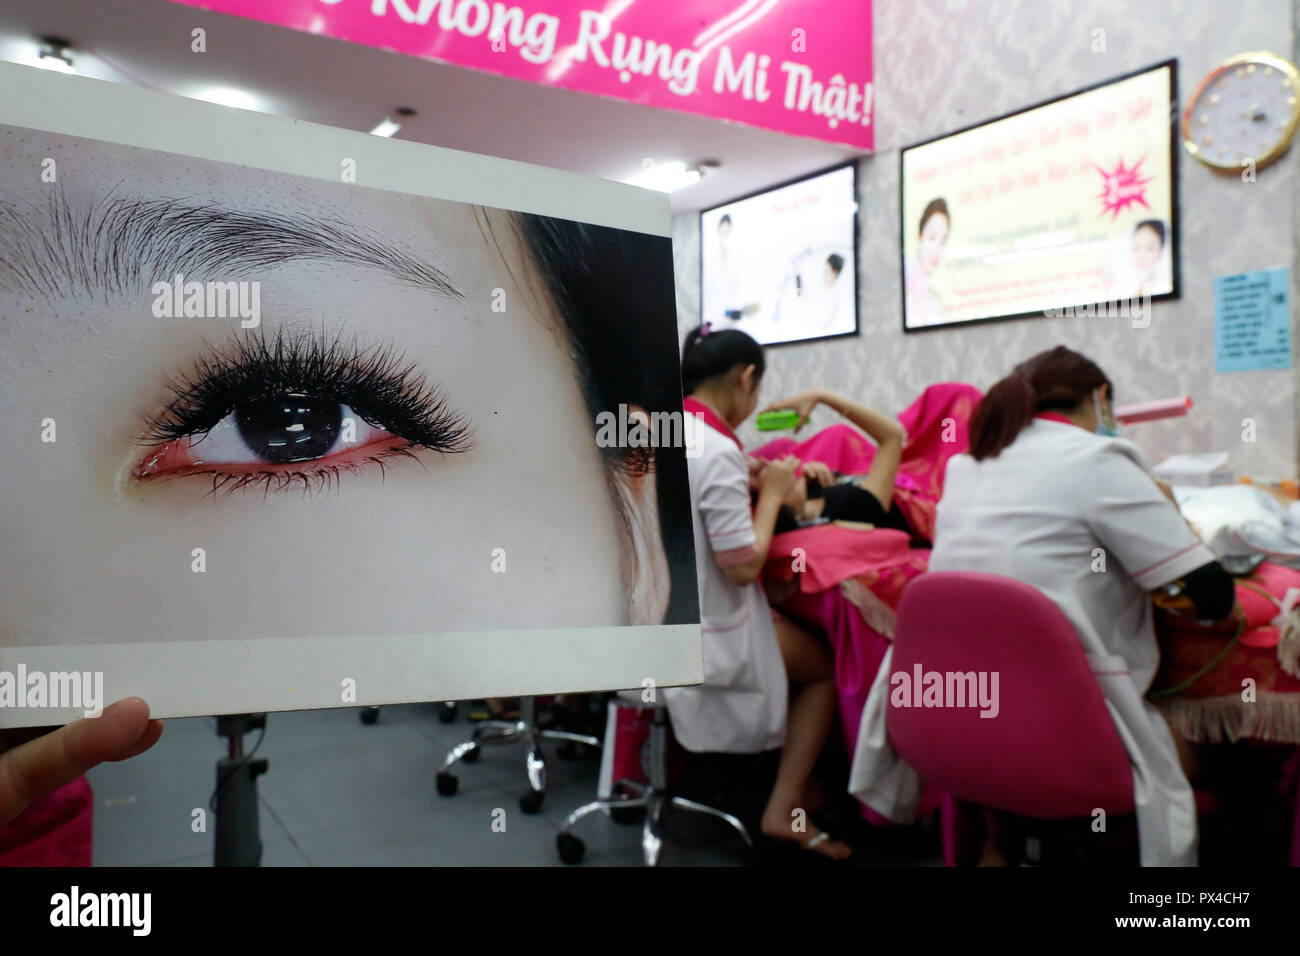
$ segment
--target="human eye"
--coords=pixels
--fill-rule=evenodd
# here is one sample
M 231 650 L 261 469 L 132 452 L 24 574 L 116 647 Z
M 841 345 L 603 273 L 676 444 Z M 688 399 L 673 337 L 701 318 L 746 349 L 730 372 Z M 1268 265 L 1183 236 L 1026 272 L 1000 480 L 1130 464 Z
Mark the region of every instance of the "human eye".
M 210 347 L 187 372 L 166 381 L 170 397 L 161 411 L 148 417 L 138 443 L 148 448 L 133 470 L 133 479 L 141 483 L 202 475 L 211 478 L 213 492 L 261 485 L 265 491 L 286 489 L 300 482 L 305 490 L 327 487 L 343 474 L 374 466 L 383 472 L 387 461 L 399 457 L 415 458 L 419 449 L 454 455 L 472 448 L 470 423 L 399 353 L 387 345 L 370 348 L 305 333 L 291 336 L 241 338 L 224 347 Z

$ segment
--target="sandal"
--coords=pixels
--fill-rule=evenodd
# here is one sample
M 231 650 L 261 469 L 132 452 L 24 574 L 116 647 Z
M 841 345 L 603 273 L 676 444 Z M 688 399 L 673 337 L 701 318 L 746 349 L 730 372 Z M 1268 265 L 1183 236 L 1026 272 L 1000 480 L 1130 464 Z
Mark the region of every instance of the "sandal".
M 510 722 L 519 721 L 521 714 L 517 708 L 509 708 L 498 711 L 491 708 L 484 699 L 474 702 L 467 712 L 467 719 L 471 722 L 479 723 L 489 721 L 501 721 Z

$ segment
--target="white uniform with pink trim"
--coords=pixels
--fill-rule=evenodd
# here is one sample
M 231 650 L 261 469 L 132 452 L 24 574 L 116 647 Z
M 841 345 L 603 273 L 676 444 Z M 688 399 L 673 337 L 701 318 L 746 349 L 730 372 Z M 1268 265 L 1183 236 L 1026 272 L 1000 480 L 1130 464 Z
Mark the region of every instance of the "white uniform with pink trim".
M 1136 447 L 1126 440 L 1097 436 L 1071 424 L 1036 418 L 999 456 L 976 462 L 968 455 L 955 456 L 948 464 L 929 569 L 933 571 L 977 571 L 1014 578 L 1036 587 L 1061 608 L 1076 630 L 1132 763 L 1142 865 L 1196 865 L 1197 830 L 1193 792 L 1179 764 L 1173 739 L 1163 718 L 1144 697 L 1160 663 L 1149 593 L 1215 560 L 1148 476 Z M 866 705 L 849 790 L 884 815 L 906 819 L 906 804 L 921 792 L 884 739 L 883 726 L 888 688 L 889 659 L 883 663 Z M 1069 759 L 1069 741 L 1062 741 L 1062 759 Z
M 704 684 L 696 687 L 666 688 L 664 694 L 674 732 L 681 745 L 694 752 L 754 753 L 781 747 L 784 743 L 788 696 L 787 677 L 772 621 L 770 608 L 760 582 L 738 587 L 725 573 L 724 567 L 747 560 L 756 553 L 756 539 L 750 507 L 747 464 L 735 441 L 706 425 L 699 427 L 700 456 L 688 459 L 701 616 Z

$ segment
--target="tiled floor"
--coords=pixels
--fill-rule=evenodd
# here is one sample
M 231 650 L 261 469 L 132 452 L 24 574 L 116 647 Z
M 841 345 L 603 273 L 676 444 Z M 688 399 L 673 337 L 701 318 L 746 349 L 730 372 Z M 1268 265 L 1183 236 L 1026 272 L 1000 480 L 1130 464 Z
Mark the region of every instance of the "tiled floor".
M 269 714 L 266 737 L 256 756 L 269 759 L 269 771 L 259 779 L 264 866 L 343 865 L 559 865 L 555 837 L 567 813 L 594 796 L 599 758 L 595 754 L 572 762 L 559 759 L 552 744 L 547 750 L 548 790 L 540 815 L 525 815 L 517 799 L 527 789 L 521 744 L 488 749 L 476 765 L 458 766 L 459 792 L 450 798 L 437 795 L 434 775 L 448 749 L 468 737 L 472 726 L 462 716 L 452 725 L 439 722 L 437 704 L 384 707 L 376 724 L 362 725 L 356 708 Z M 94 859 L 97 866 L 210 866 L 213 859 L 214 817 L 208 812 L 206 832 L 194 832 L 195 809 L 207 809 L 226 742 L 217 736 L 214 718 L 167 720 L 163 738 L 151 751 L 125 762 L 100 765 L 88 775 L 96 796 Z M 662 861 L 664 865 L 740 865 L 745 861 L 740 843 L 725 826 L 706 819 L 674 817 Z M 578 828 L 588 850 L 583 865 L 641 865 L 640 826 L 617 825 L 602 815 L 591 815 Z M 910 843 L 902 858 L 882 844 L 881 854 L 860 854 L 860 863 L 934 863 L 930 847 L 916 853 Z M 505 832 L 492 825 L 504 809 Z M 255 732 L 245 739 L 248 748 L 258 739 Z

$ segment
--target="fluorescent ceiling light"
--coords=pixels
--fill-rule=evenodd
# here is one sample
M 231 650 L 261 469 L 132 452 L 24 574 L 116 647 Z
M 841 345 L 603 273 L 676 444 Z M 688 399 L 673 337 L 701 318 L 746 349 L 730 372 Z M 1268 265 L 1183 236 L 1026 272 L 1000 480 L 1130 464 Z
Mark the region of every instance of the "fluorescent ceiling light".
M 192 94 L 194 98 L 230 107 L 255 111 L 263 111 L 261 98 L 251 93 L 236 88 L 221 86 L 214 86 L 204 88 Z
M 680 160 L 662 163 L 652 163 L 624 181 L 630 185 L 670 193 L 698 182 L 703 177 L 699 166 L 689 166 Z

